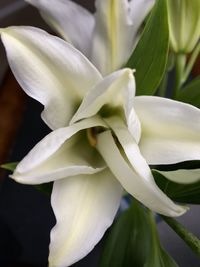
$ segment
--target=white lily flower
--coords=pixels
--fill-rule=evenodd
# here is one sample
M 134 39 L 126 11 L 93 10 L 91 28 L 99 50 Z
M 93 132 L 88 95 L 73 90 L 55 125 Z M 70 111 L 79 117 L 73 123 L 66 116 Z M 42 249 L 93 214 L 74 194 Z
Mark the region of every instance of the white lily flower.
M 74 45 L 79 50 L 90 59 L 103 75 L 108 74 L 122 67 L 126 63 L 137 43 L 140 28 L 142 23 L 154 4 L 155 0 L 95 0 L 96 12 L 94 15 L 79 5 L 69 0 L 26 0 L 26 1 L 39 9 L 42 16 L 50 26 L 54 29 L 66 40 Z
M 51 201 L 57 222 L 51 233 L 49 267 L 67 267 L 88 254 L 100 239 L 115 217 L 121 199 L 123 188 L 129 193 L 149 208 L 167 216 L 180 216 L 188 209 L 174 203 L 159 189 L 154 180 L 148 164 L 169 164 L 187 160 L 200 160 L 200 110 L 190 105 L 179 102 L 158 97 L 146 96 L 135 97 L 135 82 L 132 69 L 123 69 L 115 72 L 103 78 L 96 68 L 90 63 L 86 57 L 66 42 L 41 30 L 31 27 L 11 27 L 0 31 L 2 40 L 6 50 L 10 66 L 15 76 L 25 92 L 40 102 L 45 106 L 42 116 L 45 122 L 54 130 L 35 146 L 25 158 L 20 162 L 12 176 L 17 182 L 28 184 L 36 184 L 54 181 Z

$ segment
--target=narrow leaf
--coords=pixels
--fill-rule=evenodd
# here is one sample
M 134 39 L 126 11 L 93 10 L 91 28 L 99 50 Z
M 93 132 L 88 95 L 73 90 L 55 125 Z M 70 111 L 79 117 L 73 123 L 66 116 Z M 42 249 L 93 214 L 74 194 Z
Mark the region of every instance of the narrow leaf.
M 164 250 L 161 246 L 158 235 L 155 222 L 154 217 L 151 212 L 142 207 L 138 202 L 134 200 L 133 204 L 127 211 L 122 214 L 114 224 L 109 233 L 105 242 L 101 259 L 100 267 L 108 267 L 112 266 L 123 267 L 177 267 L 176 263 L 173 260 Z
M 14 171 L 18 163 L 19 162 L 13 162 L 11 163 L 7 163 L 0 166 L 2 168 L 9 171 Z
M 34 186 L 36 189 L 47 196 L 49 196 L 50 198 L 52 191 L 53 183 L 44 183 L 46 184 L 34 185 Z
M 166 0 L 157 0 L 149 19 L 145 27 L 142 35 L 140 39 L 136 48 L 128 61 L 127 66 L 136 70 L 135 76 L 136 76 L 137 91 L 137 95 L 153 95 L 158 87 L 161 81 L 166 68 L 167 60 L 168 57 L 169 39 L 168 18 Z
M 176 99 L 183 102 L 191 104 L 199 108 L 200 108 L 200 77 L 197 78 L 187 85 L 187 86 L 180 90 L 179 91 Z
M 157 184 L 164 193 L 168 196 L 175 201 L 183 203 L 192 204 L 200 204 L 200 181 L 190 184 L 181 184 L 170 181 L 166 178 L 160 173 L 155 170 L 152 171 L 155 180 Z
M 150 248 L 150 242 L 143 242 L 146 238 L 148 241 L 150 237 L 148 229 L 146 227 L 146 220 L 144 220 L 145 215 L 144 211 L 136 201 L 134 201 L 133 205 L 119 217 L 113 226 L 108 234 L 103 251 L 101 259 L 100 267 L 106 267 L 115 266 L 122 267 L 124 266 L 129 267 L 138 266 L 136 267 L 144 266 L 145 262 L 146 255 Z
M 52 191 L 52 188 L 53 184 L 51 183 L 45 183 L 47 184 L 34 185 L 35 188 L 42 193 L 43 193 L 48 196 L 50 196 Z M 13 172 L 15 169 L 18 163 L 19 162 L 11 162 L 13 163 L 9 163 L 1 165 L 0 167 L 6 170 L 11 171 Z
M 145 265 L 143 266 L 146 267 L 178 267 L 178 266 L 175 262 L 169 255 L 162 247 L 160 243 L 160 242 L 154 218 L 152 212 L 149 211 L 148 214 L 148 218 L 150 223 L 151 243 L 152 245 L 150 246 L 149 257 L 148 257 Z

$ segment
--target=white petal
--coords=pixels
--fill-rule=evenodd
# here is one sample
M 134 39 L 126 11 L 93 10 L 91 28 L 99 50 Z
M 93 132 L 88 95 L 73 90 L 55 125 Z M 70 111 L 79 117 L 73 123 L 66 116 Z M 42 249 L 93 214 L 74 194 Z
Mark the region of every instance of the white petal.
M 187 209 L 187 208 L 174 204 L 161 190 L 160 190 L 152 179 L 145 179 L 144 177 L 140 176 L 131 168 L 129 163 L 124 159 L 116 145 L 110 131 L 106 131 L 98 135 L 97 148 L 112 172 L 120 182 L 127 192 L 128 192 L 150 209 L 167 216 L 179 216 L 183 214 Z
M 116 114 L 116 110 L 124 110 L 124 115 L 126 118 L 129 129 L 132 134 L 138 142 L 141 134 L 141 130 L 140 123 L 135 112 L 133 108 L 133 102 L 135 94 L 135 80 L 133 75 L 133 71 L 129 69 L 122 69 L 111 74 L 106 77 L 95 87 L 90 91 L 88 93 L 83 100 L 79 108 L 70 122 L 73 123 L 81 119 L 96 115 L 104 105 L 107 110 L 105 113 L 110 110 L 114 109 Z
M 25 0 L 36 7 L 40 10 L 42 16 L 50 26 L 51 26 L 66 40 L 73 44 L 73 45 L 85 55 L 88 56 L 89 54 L 91 43 L 92 33 L 94 26 L 94 16 L 88 11 L 84 8 L 77 4 L 69 0 Z
M 113 107 L 117 107 L 122 108 L 123 101 L 123 97 L 122 93 L 129 85 L 132 85 L 133 96 L 135 93 L 135 82 L 133 74 L 131 69 L 122 69 L 111 74 L 107 76 L 101 81 L 91 90 L 87 94 L 84 98 L 79 108 L 75 114 L 71 122 L 72 123 L 81 119 L 95 115 L 106 103 Z
M 105 165 L 94 148 L 90 146 L 85 133 L 81 130 L 97 126 L 106 127 L 106 125 L 101 120 L 96 117 L 90 118 L 68 127 L 58 129 L 52 132 L 36 145 L 22 161 L 18 165 L 14 173 L 11 177 L 18 182 L 26 184 L 38 184 L 53 181 L 64 177 L 77 175 L 80 174 L 92 174 L 102 170 Z
M 132 0 L 130 1 L 131 15 L 133 26 L 133 32 L 134 30 L 136 35 L 137 33 L 137 32 L 142 23 L 152 8 L 155 2 L 155 0 Z
M 141 124 L 137 115 L 135 111 L 133 106 L 135 95 L 136 88 L 135 79 L 131 78 L 133 79 L 127 84 L 127 87 L 125 91 L 124 89 L 124 97 L 125 99 L 124 104 L 124 108 L 127 125 L 130 132 L 135 139 L 136 143 L 139 143 L 139 141 L 141 137 Z
M 52 196 L 52 205 L 57 221 L 56 225 L 51 232 L 51 238 L 49 262 L 49 267 L 66 267 L 81 259 L 89 253 L 102 237 L 106 230 L 112 223 L 120 203 L 120 201 L 122 194 L 122 187 L 108 170 L 106 170 L 97 174 L 88 176 L 78 176 L 57 181 L 54 184 Z
M 3 42 L 5 46 L 10 66 L 16 78 L 21 86 L 27 94 L 42 103 L 45 107 L 42 116 L 46 123 L 53 129 L 59 128 L 67 125 L 83 96 L 89 90 L 101 79 L 101 76 L 95 68 L 80 52 L 64 41 L 39 29 L 31 27 L 11 27 L 6 29 L 1 33 Z
M 200 160 L 200 110 L 191 105 L 180 102 L 158 97 L 146 96 L 142 96 L 140 97 L 135 97 L 134 102 L 134 107 L 142 125 L 142 134 L 139 146 L 142 154 L 149 164 L 171 164 L 183 161 L 192 160 Z
M 94 32 L 92 54 L 92 61 L 97 67 L 101 72 L 104 75 L 108 74 L 117 69 L 121 68 L 123 64 L 127 61 L 133 49 L 132 26 L 132 22 L 130 16 L 129 4 L 127 0 L 96 0 L 96 23 Z
M 153 184 L 154 183 L 154 179 L 152 175 L 151 171 L 147 163 L 141 154 L 138 146 L 136 142 L 128 130 L 126 126 L 122 120 L 120 118 L 116 117 L 112 117 L 104 120 L 113 131 L 122 147 L 128 159 L 134 170 L 137 174 L 145 179 L 149 182 L 150 180 Z
M 182 184 L 188 184 L 195 183 L 200 181 L 200 169 L 178 169 L 180 170 L 170 171 L 165 171 L 153 170 L 161 174 L 171 181 L 174 182 Z

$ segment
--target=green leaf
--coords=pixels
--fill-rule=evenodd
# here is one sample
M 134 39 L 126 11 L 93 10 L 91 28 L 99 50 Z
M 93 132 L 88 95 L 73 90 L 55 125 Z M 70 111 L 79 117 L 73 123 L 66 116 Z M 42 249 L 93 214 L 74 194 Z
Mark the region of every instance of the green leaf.
M 157 0 L 155 5 L 145 27 L 141 37 L 137 45 L 126 66 L 133 69 L 137 69 L 135 74 L 137 89 L 137 95 L 153 95 L 156 91 L 161 81 L 165 71 L 168 57 L 169 43 L 169 34 L 168 23 L 167 6 L 165 0 Z
M 11 162 L 13 163 L 9 163 L 1 165 L 0 167 L 6 170 L 10 171 L 14 171 L 18 163 L 19 162 Z
M 34 186 L 35 188 L 42 193 L 45 194 L 45 195 L 50 197 L 52 192 L 53 183 L 43 183 L 45 184 L 35 185 Z
M 200 181 L 195 183 L 189 184 L 181 184 L 170 181 L 164 177 L 165 176 L 155 170 L 152 171 L 155 180 L 160 189 L 168 196 L 175 201 L 183 203 L 194 204 L 200 204 Z
M 190 83 L 185 87 L 178 92 L 176 99 L 177 100 L 187 103 L 191 104 L 199 108 L 200 108 L 200 77 L 198 77 Z
M 176 263 L 169 255 L 161 246 L 158 246 L 158 247 L 157 251 L 152 251 L 153 255 L 149 260 L 145 266 L 143 267 L 178 267 L 178 265 Z M 153 248 L 151 249 L 153 250 Z
M 174 164 L 167 165 L 163 165 L 151 166 L 152 169 L 154 169 L 162 171 L 172 171 L 182 169 L 196 169 L 200 168 L 200 162 L 199 160 L 195 160 L 193 161 L 187 161 Z
M 156 227 L 155 220 L 153 217 L 153 213 L 149 212 L 148 217 L 150 224 L 151 240 L 151 244 L 149 253 L 149 257 L 148 257 L 145 265 L 143 266 L 146 267 L 178 267 L 178 265 L 176 263 L 162 247 L 160 243 L 159 237 L 158 234 Z
M 34 185 L 34 186 L 37 190 L 43 193 L 48 196 L 50 196 L 51 195 L 53 183 L 44 183 L 46 184 Z M 6 170 L 11 171 L 13 172 L 18 164 L 18 162 L 11 162 L 13 163 L 9 163 L 1 165 L 0 167 Z
M 146 220 L 144 220 L 145 214 L 143 210 L 136 201 L 135 201 L 129 210 L 125 211 L 114 224 L 106 240 L 101 260 L 100 266 L 102 267 L 119 266 L 117 267 L 125 266 L 129 267 L 134 266 L 144 266 L 145 262 L 145 256 L 149 250 L 149 242 L 136 242 L 139 240 L 149 240 L 150 236 L 146 228 Z
M 148 211 L 141 206 L 138 202 L 134 200 L 132 206 L 119 217 L 112 227 L 109 233 L 105 242 L 101 259 L 100 263 L 100 267 L 108 267 L 112 266 L 123 267 L 178 267 L 175 263 L 170 257 L 163 249 L 160 244 L 153 215 Z

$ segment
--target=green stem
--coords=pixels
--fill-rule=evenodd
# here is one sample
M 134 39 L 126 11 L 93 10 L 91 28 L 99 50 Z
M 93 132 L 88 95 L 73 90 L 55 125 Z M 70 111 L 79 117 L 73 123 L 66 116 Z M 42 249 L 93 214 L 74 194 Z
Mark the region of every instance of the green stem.
M 186 228 L 174 219 L 169 217 L 161 216 L 166 223 L 179 235 L 192 250 L 200 257 L 200 241 L 193 233 L 189 232 L 188 231 Z
M 186 67 L 182 80 L 183 83 L 186 82 L 191 72 L 193 67 L 200 52 L 200 43 L 198 43 L 193 52 Z
M 175 64 L 175 84 L 174 86 L 172 98 L 175 99 L 176 99 L 177 94 L 180 89 L 182 85 L 182 80 L 185 66 L 186 60 L 186 55 L 181 53 L 176 55 Z

